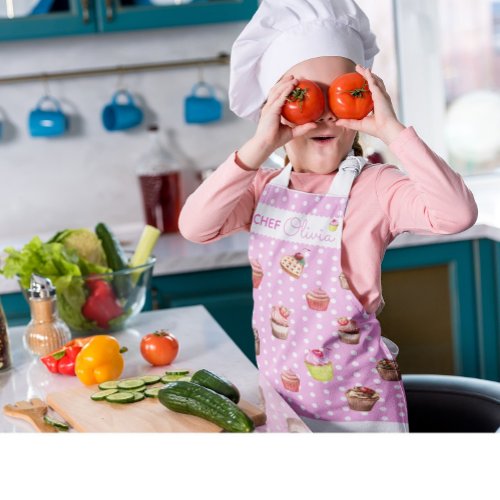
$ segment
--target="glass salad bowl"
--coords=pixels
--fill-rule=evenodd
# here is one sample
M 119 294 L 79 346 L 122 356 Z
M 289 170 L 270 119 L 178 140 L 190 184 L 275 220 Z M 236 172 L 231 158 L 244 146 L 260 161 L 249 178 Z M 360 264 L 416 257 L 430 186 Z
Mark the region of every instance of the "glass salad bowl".
M 118 271 L 101 274 L 93 274 L 86 276 L 70 276 L 63 280 L 59 279 L 56 286 L 57 308 L 59 316 L 74 332 L 92 334 L 113 332 L 125 328 L 132 319 L 143 309 L 151 283 L 152 272 L 156 260 L 155 256 L 150 256 L 145 264 Z M 23 289 L 24 296 L 28 301 L 28 291 Z M 132 256 L 132 252 L 125 252 L 128 257 Z

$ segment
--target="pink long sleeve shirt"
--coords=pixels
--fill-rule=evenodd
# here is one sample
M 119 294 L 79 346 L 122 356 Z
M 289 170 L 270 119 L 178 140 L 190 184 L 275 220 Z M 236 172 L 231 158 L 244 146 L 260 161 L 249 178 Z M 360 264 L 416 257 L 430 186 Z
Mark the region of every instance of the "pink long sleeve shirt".
M 387 247 L 398 234 L 405 232 L 420 234 L 451 234 L 461 232 L 472 226 L 477 218 L 477 206 L 473 197 L 460 175 L 454 171 L 420 139 L 412 126 L 402 131 L 389 147 L 404 167 L 406 174 L 391 164 L 367 164 L 353 183 L 344 220 L 342 266 L 352 291 L 367 311 L 379 313 L 383 305 L 381 285 L 381 264 Z M 254 210 L 265 186 L 280 170 L 261 168 L 252 172 L 243 168 L 237 162 L 237 152 L 233 152 L 201 186 L 187 199 L 180 216 L 179 223 L 180 232 L 188 240 L 198 243 L 209 243 L 239 231 L 249 231 Z M 292 172 L 289 188 L 305 192 L 323 194 L 327 191 L 337 171 L 326 175 Z

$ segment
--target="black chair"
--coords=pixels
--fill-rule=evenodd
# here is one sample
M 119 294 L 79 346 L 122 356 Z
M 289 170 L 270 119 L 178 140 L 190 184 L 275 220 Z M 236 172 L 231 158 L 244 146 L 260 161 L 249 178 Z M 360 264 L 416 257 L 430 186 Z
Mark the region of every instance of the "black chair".
M 440 433 L 453 432 L 457 433 L 470 432 L 476 433 L 483 432 L 500 432 L 500 383 L 480 379 L 456 376 L 440 375 L 416 375 L 403 375 L 403 382 L 407 398 L 410 433 Z

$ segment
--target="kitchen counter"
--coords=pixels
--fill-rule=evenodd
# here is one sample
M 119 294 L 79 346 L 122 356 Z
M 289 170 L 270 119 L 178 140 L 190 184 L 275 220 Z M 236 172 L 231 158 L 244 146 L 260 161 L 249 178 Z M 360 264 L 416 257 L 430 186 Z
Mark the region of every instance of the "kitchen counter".
M 113 334 L 121 344 L 128 346 L 128 351 L 125 355 L 125 368 L 121 378 L 125 378 L 149 374 L 162 374 L 167 370 L 195 369 L 205 368 L 227 377 L 239 388 L 242 398 L 258 406 L 265 408 L 267 416 L 267 424 L 256 428 L 256 432 L 310 432 L 297 415 L 264 378 L 260 377 L 256 368 L 238 348 L 206 310 L 203 306 L 189 307 L 150 312 L 139 314 L 129 329 Z M 18 401 L 39 397 L 43 399 L 50 393 L 81 386 L 81 382 L 75 377 L 51 374 L 36 357 L 32 357 L 23 347 L 22 342 L 24 327 L 9 328 L 13 366 L 9 371 L 0 374 L 0 407 Z M 173 364 L 167 367 L 152 367 L 141 358 L 139 347 L 141 336 L 161 328 L 170 330 L 178 338 L 180 346 L 179 355 Z M 0 432 L 24 432 L 35 431 L 30 425 L 21 420 L 7 417 L 1 413 L 0 418 Z
M 186 273 L 245 266 L 249 265 L 247 253 L 249 235 L 245 232 L 240 232 L 207 245 L 195 244 L 186 240 L 179 234 L 167 234 L 160 237 L 154 253 L 157 258 L 153 273 L 156 276 Z M 419 235 L 407 233 L 401 234 L 389 245 L 389 249 L 468 240 L 487 239 L 500 242 L 500 174 L 491 174 L 466 178 L 466 183 L 473 192 L 479 208 L 478 220 L 474 226 L 462 233 L 450 235 Z M 111 227 L 126 249 L 134 249 L 142 230 L 143 224 L 120 225 Z M 16 280 L 8 280 L 0 275 L 0 294 L 20 292 Z M 21 247 L 34 235 L 24 237 L 0 239 L 0 252 L 7 246 Z M 54 232 L 38 234 L 43 240 L 50 238 Z

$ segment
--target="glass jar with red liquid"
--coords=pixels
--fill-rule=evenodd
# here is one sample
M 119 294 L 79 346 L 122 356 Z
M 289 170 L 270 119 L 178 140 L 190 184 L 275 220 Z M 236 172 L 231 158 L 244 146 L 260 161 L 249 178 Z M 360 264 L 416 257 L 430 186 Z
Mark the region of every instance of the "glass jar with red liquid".
M 150 143 L 148 149 L 139 162 L 137 170 L 143 201 L 143 208 L 146 224 L 152 225 L 164 233 L 178 232 L 178 220 L 181 208 L 181 195 L 180 166 L 174 156 L 168 152 L 162 144 L 158 127 L 152 124 L 148 129 Z

